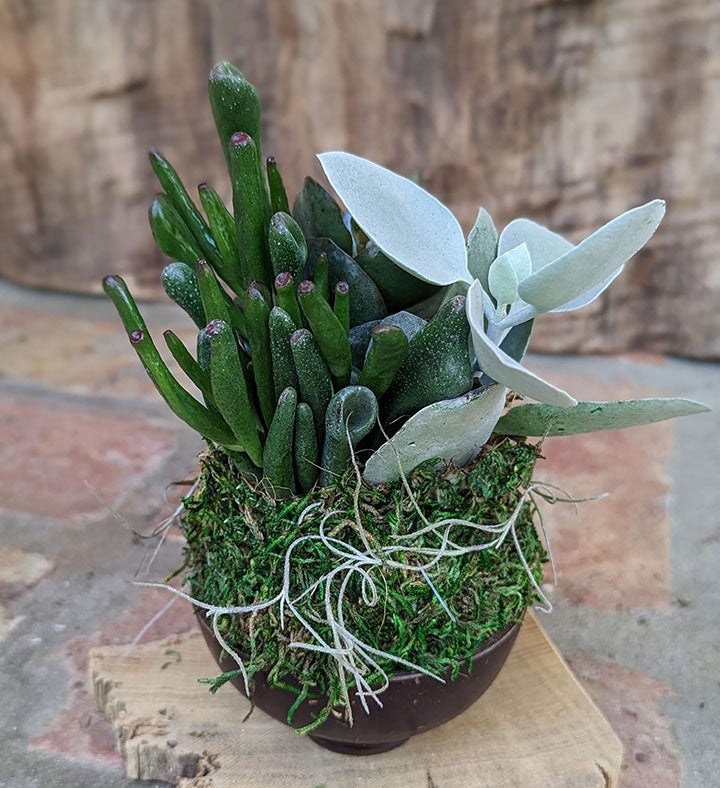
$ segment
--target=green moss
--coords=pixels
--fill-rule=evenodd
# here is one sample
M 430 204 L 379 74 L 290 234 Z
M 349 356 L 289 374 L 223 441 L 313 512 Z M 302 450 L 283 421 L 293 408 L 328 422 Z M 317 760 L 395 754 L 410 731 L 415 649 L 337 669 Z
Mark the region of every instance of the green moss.
M 201 483 L 195 496 L 185 501 L 186 579 L 192 597 L 215 606 L 247 606 L 275 597 L 281 588 L 286 549 L 301 535 L 316 534 L 324 511 L 339 510 L 326 524 L 326 533 L 362 550 L 354 516 L 355 477 L 349 472 L 339 485 L 278 502 L 241 479 L 228 455 L 217 451 L 202 457 Z M 384 565 L 371 570 L 381 597 L 373 608 L 362 602 L 360 576 L 352 576 L 344 608 L 346 626 L 364 643 L 407 660 L 437 674 L 454 672 L 495 632 L 520 619 L 526 607 L 536 601 L 536 593 L 509 536 L 499 548 L 443 558 L 426 573 L 455 618 L 450 617 L 421 573 Z M 408 481 L 426 519 L 433 522 L 450 516 L 491 525 L 506 520 L 514 510 L 530 480 L 538 449 L 520 440 L 502 439 L 486 447 L 478 459 L 468 468 L 445 466 L 438 472 L 430 461 L 414 471 Z M 301 624 L 286 610 L 285 629 L 281 630 L 277 605 L 259 613 L 221 617 L 220 630 L 231 647 L 251 654 L 247 671 L 269 670 L 272 682 L 284 686 L 282 678 L 293 673 L 304 687 L 302 695 L 330 698 L 326 711 L 341 701 L 336 662 L 325 654 L 287 647 L 290 641 L 309 638 Z M 361 521 L 371 544 L 394 545 L 393 536 L 413 532 L 424 525 L 402 483 L 372 488 L 362 487 L 358 500 Z M 292 590 L 298 595 L 330 570 L 336 560 L 321 542 L 307 540 L 293 550 Z M 540 581 L 546 555 L 533 524 L 533 504 L 524 503 L 515 530 L 536 580 Z M 322 587 L 298 604 L 298 609 L 326 639 L 331 638 L 329 627 L 316 619 L 323 610 Z M 464 526 L 452 529 L 452 542 L 463 547 L 485 542 L 489 535 Z M 413 546 L 439 548 L 441 538 L 430 532 L 414 540 Z M 312 502 L 323 502 L 298 524 L 299 516 Z M 398 665 L 380 659 L 381 667 L 391 675 Z M 418 564 L 418 557 L 400 554 L 395 559 Z M 214 681 L 215 689 L 231 676 L 227 674 Z

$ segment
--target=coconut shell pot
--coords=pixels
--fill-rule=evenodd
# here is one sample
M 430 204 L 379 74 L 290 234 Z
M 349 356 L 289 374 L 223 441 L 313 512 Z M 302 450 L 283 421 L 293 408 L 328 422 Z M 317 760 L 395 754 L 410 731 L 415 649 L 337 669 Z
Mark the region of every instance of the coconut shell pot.
M 487 640 L 469 662 L 464 663 L 455 679 L 445 676 L 445 684 L 424 674 L 401 671 L 391 678 L 389 686 L 381 696 L 382 708 L 370 700 L 370 714 L 366 713 L 357 699 L 352 698 L 353 724 L 349 724 L 344 714 L 327 720 L 307 736 L 319 745 L 335 752 L 356 755 L 372 755 L 399 747 L 411 737 L 441 725 L 458 716 L 480 698 L 491 685 L 504 665 L 516 640 L 521 624 L 506 627 Z M 267 672 L 261 671 L 254 675 L 252 697 L 254 705 L 278 721 L 287 724 L 288 712 L 298 696 L 291 692 L 267 683 Z M 225 654 L 201 612 L 197 615 L 202 634 L 220 669 L 226 671 L 236 667 L 232 659 Z M 297 708 L 292 718 L 292 728 L 299 728 L 312 723 L 314 713 L 325 704 L 326 698 L 306 701 Z M 242 677 L 237 677 L 231 682 L 245 696 L 245 689 Z M 291 675 L 283 680 L 291 686 L 299 686 Z

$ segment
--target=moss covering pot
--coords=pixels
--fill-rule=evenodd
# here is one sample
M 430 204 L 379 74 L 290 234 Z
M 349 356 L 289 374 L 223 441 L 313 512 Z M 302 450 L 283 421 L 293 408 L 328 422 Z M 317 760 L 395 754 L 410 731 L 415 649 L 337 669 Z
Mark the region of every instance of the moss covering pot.
M 121 276 L 103 280 L 139 358 L 169 407 L 206 440 L 199 478 L 185 502 L 180 524 L 187 541 L 180 584 L 159 584 L 192 602 L 204 616 L 203 631 L 224 672 L 209 682 L 213 690 L 232 680 L 261 707 L 328 747 L 357 752 L 381 751 L 458 713 L 485 689 L 506 656 L 528 605 L 549 606 L 540 585 L 546 552 L 536 530 L 542 525 L 537 499 L 556 500 L 556 491 L 532 478 L 540 446 L 527 440 L 636 425 L 703 411 L 703 405 L 682 398 L 582 403 L 521 365 L 535 319 L 544 313 L 579 309 L 598 297 L 653 234 L 665 211 L 660 199 L 629 210 L 575 245 L 528 219 L 514 219 L 500 233 L 482 208 L 467 238 L 448 209 L 415 183 L 358 156 L 336 151 L 318 156 L 328 180 L 344 207 L 319 183 L 309 177 L 290 207 L 277 162 L 261 157 L 260 106 L 254 87 L 230 64 L 220 63 L 209 74 L 210 99 L 233 190 L 231 210 L 208 183 L 199 185 L 199 208 L 166 158 L 154 150 L 149 159 L 163 190 L 149 209 L 153 237 L 171 261 L 162 272 L 162 287 L 198 327 L 195 348 L 189 348 L 171 331 L 164 332 L 167 349 L 198 394 L 171 373 Z
M 234 476 L 229 458 L 218 451 L 204 456 L 198 492 L 185 506 L 185 579 L 192 600 L 211 600 L 222 608 L 252 607 L 259 599 L 277 601 L 245 615 L 214 615 L 202 630 L 217 659 L 224 647 L 243 651 L 220 661 L 224 673 L 212 682 L 214 690 L 231 679 L 258 707 L 328 746 L 365 753 L 387 749 L 460 713 L 490 685 L 509 652 L 526 607 L 536 599 L 545 552 L 534 527 L 532 504 L 523 500 L 537 456 L 533 445 L 506 439 L 487 447 L 469 466 L 436 468 L 433 461 L 413 471 L 407 482 L 361 487 L 351 473 L 327 488 L 280 502 Z M 476 550 L 477 531 L 461 523 L 506 522 L 505 531 L 493 535 L 497 546 Z M 445 530 L 452 531 L 453 551 L 447 551 Z M 439 533 L 425 523 L 447 521 Z M 340 671 L 339 657 L 348 660 L 348 675 Z M 332 647 L 338 642 L 347 654 L 337 655 Z M 437 706 L 436 712 L 426 718 L 423 709 Z

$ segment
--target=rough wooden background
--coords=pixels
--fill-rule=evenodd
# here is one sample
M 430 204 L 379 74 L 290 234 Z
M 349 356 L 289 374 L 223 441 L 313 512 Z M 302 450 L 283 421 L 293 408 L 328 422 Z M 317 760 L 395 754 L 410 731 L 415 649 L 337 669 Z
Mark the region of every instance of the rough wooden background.
M 54 0 L 0 0 L 0 171 L 4 179 L 0 199 L 0 275 L 31 285 L 97 292 L 101 275 L 114 270 L 128 275 L 145 294 L 156 294 L 161 258 L 153 250 L 145 213 L 155 189 L 144 150 L 155 144 L 173 160 L 191 185 L 207 178 L 227 191 L 205 94 L 206 70 L 217 59 L 231 59 L 257 84 L 265 103 L 265 152 L 275 154 L 292 189 L 315 167 L 314 151 L 345 148 L 407 173 L 417 171 L 426 186 L 455 210 L 466 228 L 482 203 L 500 224 L 515 215 L 529 215 L 577 240 L 620 211 L 657 195 L 667 198 L 670 210 L 659 234 L 603 299 L 585 311 L 539 320 L 533 344 L 534 349 L 607 351 L 640 349 L 709 358 L 720 358 L 720 135 L 720 4 L 714 0 L 313 0 Z

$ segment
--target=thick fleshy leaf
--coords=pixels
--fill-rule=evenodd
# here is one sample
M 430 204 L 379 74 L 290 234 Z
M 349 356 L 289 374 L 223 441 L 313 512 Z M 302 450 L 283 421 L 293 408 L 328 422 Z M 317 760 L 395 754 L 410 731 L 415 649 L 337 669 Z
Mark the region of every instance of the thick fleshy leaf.
M 310 177 L 305 177 L 302 194 L 302 209 L 312 231 L 312 237 L 330 239 L 347 254 L 352 254 L 353 244 L 351 235 L 344 222 L 343 214 L 332 196 L 318 183 Z
M 490 293 L 498 304 L 512 305 L 519 299 L 518 288 L 519 282 L 532 273 L 532 264 L 526 243 L 522 244 L 500 255 L 492 264 L 488 272 L 488 284 Z
M 498 245 L 498 254 L 503 254 L 519 243 L 525 243 L 529 251 L 532 264 L 532 270 L 536 271 L 560 257 L 575 247 L 570 241 L 542 226 L 528 219 L 520 218 L 509 223 L 501 234 Z M 553 312 L 566 312 L 580 309 L 595 300 L 612 282 L 622 271 L 625 266 L 621 265 L 597 286 L 586 291 L 580 296 L 555 309 L 549 310 Z
M 631 210 L 614 219 L 558 258 L 535 271 L 532 275 L 520 283 L 519 292 L 522 299 L 542 312 L 550 311 L 564 306 L 605 282 L 631 257 L 646 243 L 656 230 L 665 212 L 665 203 L 661 200 L 656 200 Z
M 532 263 L 527 244 L 523 243 L 503 254 L 503 257 L 507 258 L 515 273 L 520 282 L 532 274 Z
M 499 421 L 494 431 L 499 434 L 540 437 L 576 434 L 638 426 L 673 418 L 708 411 L 708 407 L 692 400 L 677 398 L 651 398 L 634 400 L 598 402 L 580 402 L 570 408 L 560 408 L 548 405 L 528 404 L 512 408 Z
M 491 435 L 505 404 L 506 389 L 501 386 L 493 385 L 488 388 L 467 393 L 459 397 L 434 403 L 423 408 L 410 418 L 391 440 L 385 443 L 368 459 L 363 476 L 366 482 L 373 484 L 392 482 L 400 477 L 399 467 L 407 474 L 424 461 L 434 458 L 451 461 L 459 465 L 465 465 L 475 457 Z
M 372 242 L 368 242 L 362 252 L 355 256 L 356 262 L 371 278 L 377 286 L 385 302 L 389 312 L 397 311 L 410 307 L 423 301 L 437 293 L 440 288 L 434 285 L 419 279 L 398 266 L 391 260 Z
M 585 291 L 579 296 L 554 309 L 550 310 L 551 313 L 557 313 L 573 311 L 584 307 L 591 303 L 608 288 L 611 283 L 624 271 L 624 263 L 614 271 L 604 280 L 596 286 Z
M 473 227 L 468 235 L 467 244 L 467 261 L 468 269 L 472 277 L 480 281 L 485 291 L 488 292 L 488 270 L 498 254 L 498 233 L 489 214 L 484 208 L 480 208 Z
M 359 369 L 363 366 L 372 336 L 372 330 L 380 323 L 399 327 L 410 341 L 429 322 L 415 314 L 405 311 L 401 311 L 394 314 L 386 316 L 381 319 L 371 321 L 352 327 L 349 332 L 349 339 L 352 355 L 353 365 Z
M 378 403 L 375 395 L 369 388 L 354 385 L 344 387 L 334 394 L 327 407 L 325 424 L 326 430 L 321 465 L 320 486 L 329 486 L 335 483 L 350 464 L 351 448 L 356 446 L 377 424 L 378 412 Z
M 424 328 L 428 321 L 413 313 L 405 311 L 401 311 L 394 314 L 382 318 L 381 323 L 399 327 L 405 334 L 410 342 L 416 334 Z
M 512 258 L 524 254 L 528 262 L 527 249 L 524 245 L 499 256 L 492 264 L 488 272 L 488 283 L 489 291 L 497 304 L 509 305 L 514 303 L 518 297 L 518 290 L 519 278 Z
M 512 221 L 503 229 L 498 242 L 498 255 L 502 255 L 521 243 L 525 243 L 529 250 L 534 273 L 576 248 L 570 241 L 529 219 L 521 218 Z M 586 289 L 576 297 L 550 310 L 540 309 L 536 311 L 566 312 L 582 308 L 597 298 L 623 270 L 625 260 L 593 287 Z M 516 306 L 523 302 L 518 300 Z
M 532 270 L 536 271 L 574 248 L 571 242 L 543 226 L 531 220 L 524 218 L 512 220 L 503 230 L 499 238 L 497 254 L 501 255 L 523 243 L 527 246 L 532 263 Z
M 509 223 L 501 233 L 498 244 L 498 255 L 502 254 L 524 242 L 528 246 L 534 272 L 576 248 L 571 242 L 541 225 L 523 217 Z M 624 263 L 620 265 L 596 286 L 585 291 L 577 297 L 549 311 L 554 312 L 566 312 L 580 309 L 595 300 L 623 270 Z
M 339 151 L 318 154 L 318 157 L 331 185 L 352 215 L 355 221 L 385 254 L 404 269 L 425 281 L 440 285 L 472 280 L 467 268 L 465 241 L 461 228 L 452 213 L 434 197 L 413 182 L 387 169 L 355 155 Z
M 520 362 L 527 352 L 534 321 L 531 319 L 512 328 L 500 344 L 500 349 L 509 355 L 515 361 Z
M 475 281 L 468 291 L 467 302 L 467 315 L 471 327 L 473 343 L 477 360 L 480 368 L 486 375 L 498 383 L 518 393 L 541 402 L 565 407 L 574 406 L 578 402 L 571 395 L 538 377 L 522 366 L 488 339 L 484 331 L 482 302 L 483 292 L 479 282 Z
M 361 369 L 372 337 L 372 330 L 381 321 L 377 319 L 351 327 L 349 331 L 349 341 L 351 350 L 353 368 Z
M 354 260 L 329 239 L 307 239 L 308 254 L 305 275 L 311 278 L 314 276 L 316 262 L 323 253 L 327 256 L 329 267 L 328 275 L 330 292 L 334 292 L 339 281 L 345 281 L 350 287 L 350 324 L 353 326 L 383 317 L 387 311 L 383 298 L 374 282 Z

